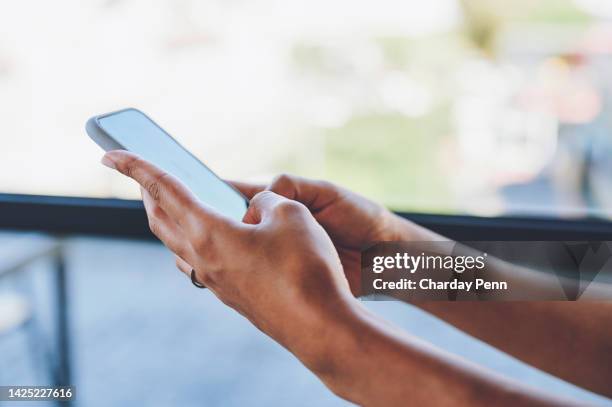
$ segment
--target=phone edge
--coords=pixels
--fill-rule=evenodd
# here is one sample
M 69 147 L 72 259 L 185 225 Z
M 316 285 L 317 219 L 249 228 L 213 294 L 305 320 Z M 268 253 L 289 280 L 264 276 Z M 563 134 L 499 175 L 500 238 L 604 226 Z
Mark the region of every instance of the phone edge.
M 127 150 L 126 148 L 111 137 L 100 125 L 98 121 L 99 119 L 131 110 L 138 112 L 144 116 L 169 137 L 181 148 L 196 160 L 216 177 L 227 185 L 244 199 L 247 211 L 250 205 L 250 200 L 240 191 L 233 185 L 223 179 L 214 171 L 205 164 L 187 148 L 186 148 L 149 116 L 141 110 L 131 107 L 127 108 L 121 109 L 103 114 L 94 116 L 87 120 L 85 127 L 87 135 L 99 146 L 105 151 L 118 150 Z

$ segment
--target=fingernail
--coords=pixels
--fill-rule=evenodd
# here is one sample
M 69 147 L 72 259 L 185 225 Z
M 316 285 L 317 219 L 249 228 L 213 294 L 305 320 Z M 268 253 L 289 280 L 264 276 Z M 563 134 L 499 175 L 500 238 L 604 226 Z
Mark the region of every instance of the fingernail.
M 104 155 L 101 160 L 101 164 L 102 164 L 107 167 L 112 169 L 116 169 L 116 165 L 115 165 L 114 161 L 113 161 L 105 155 Z

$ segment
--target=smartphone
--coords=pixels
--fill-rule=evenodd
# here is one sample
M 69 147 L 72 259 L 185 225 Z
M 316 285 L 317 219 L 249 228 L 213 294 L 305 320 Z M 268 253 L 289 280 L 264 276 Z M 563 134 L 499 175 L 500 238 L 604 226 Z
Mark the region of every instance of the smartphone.
M 247 211 L 248 199 L 230 185 L 222 180 L 205 165 L 181 145 L 144 113 L 134 108 L 130 108 L 93 117 L 86 122 L 86 132 L 105 151 L 120 149 L 129 151 L 134 153 L 182 181 L 199 200 L 227 217 L 241 221 Z

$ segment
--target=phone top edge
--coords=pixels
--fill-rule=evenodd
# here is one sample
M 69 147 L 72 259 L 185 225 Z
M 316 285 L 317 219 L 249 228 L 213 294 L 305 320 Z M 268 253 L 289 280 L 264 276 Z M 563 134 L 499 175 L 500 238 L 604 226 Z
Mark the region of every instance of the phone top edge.
M 127 111 L 134 111 L 139 113 L 151 120 L 145 113 L 138 109 L 133 107 L 125 108 L 91 117 L 86 123 L 86 131 L 90 138 L 105 151 L 118 150 L 118 149 L 125 150 L 125 147 L 119 143 L 114 139 L 104 130 L 99 121 L 104 118 Z
M 106 133 L 98 123 L 98 116 L 94 116 L 87 121 L 85 128 L 86 132 L 91 139 L 99 146 L 105 151 L 108 151 L 120 149 L 125 149 L 123 146 Z
M 99 115 L 92 117 L 97 120 L 102 119 L 106 117 L 125 112 L 130 111 L 134 111 L 139 113 L 150 119 L 150 117 L 144 113 L 144 112 L 137 108 L 131 107 L 126 107 L 128 108 L 124 108 L 109 112 Z
M 225 181 L 214 172 L 196 156 L 192 152 L 187 149 L 151 118 L 145 113 L 139 109 L 130 107 L 94 116 L 87 120 L 85 128 L 89 137 L 105 151 L 118 150 L 127 150 L 125 147 L 112 138 L 102 127 L 99 122 L 99 120 L 113 115 L 129 111 L 134 111 L 141 114 L 149 120 L 163 132 L 188 154 L 192 156 L 196 160 L 216 177 L 226 184 L 240 196 L 244 200 L 247 210 L 250 205 L 250 201 L 243 193 L 230 183 Z

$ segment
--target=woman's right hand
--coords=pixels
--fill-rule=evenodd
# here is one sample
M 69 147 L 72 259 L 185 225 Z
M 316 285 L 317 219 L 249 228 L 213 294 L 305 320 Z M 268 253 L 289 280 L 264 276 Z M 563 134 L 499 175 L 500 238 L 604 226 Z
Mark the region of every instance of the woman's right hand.
M 361 251 L 373 243 L 383 241 L 408 240 L 412 238 L 411 233 L 417 233 L 421 228 L 395 215 L 383 206 L 355 193 L 326 181 L 313 180 L 291 175 L 279 175 L 268 185 L 258 185 L 239 182 L 230 182 L 250 199 L 262 190 L 269 190 L 292 200 L 298 201 L 306 206 L 318 222 L 326 231 L 332 240 L 341 259 L 346 276 L 354 295 L 359 296 L 361 292 L 360 286 L 361 282 L 360 273 Z

